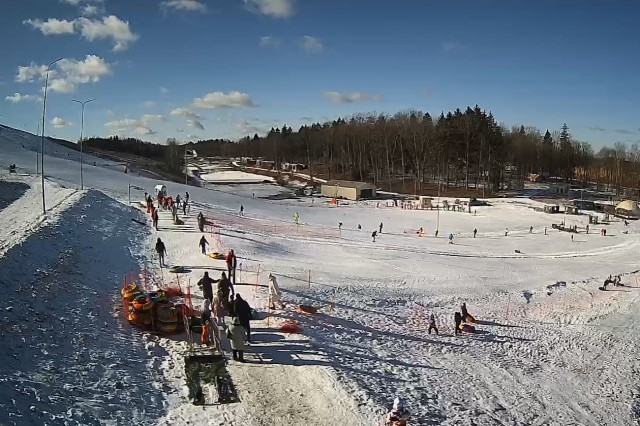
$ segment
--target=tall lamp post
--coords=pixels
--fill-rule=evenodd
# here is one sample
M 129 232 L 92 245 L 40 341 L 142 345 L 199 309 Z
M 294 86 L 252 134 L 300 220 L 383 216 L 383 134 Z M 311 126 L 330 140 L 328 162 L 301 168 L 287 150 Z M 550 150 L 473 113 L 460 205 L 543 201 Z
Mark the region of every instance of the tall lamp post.
M 95 99 L 91 99 L 83 101 L 75 100 L 75 99 L 71 101 L 81 105 L 81 123 L 80 146 L 80 170 L 81 186 L 81 190 L 84 190 L 83 183 L 83 137 L 84 115 L 84 109 L 86 104 L 90 102 L 95 101 Z
M 42 125 L 41 142 L 41 177 L 42 193 L 43 213 L 46 214 L 45 194 L 44 179 L 44 144 L 45 126 L 46 104 L 49 72 L 52 65 L 62 60 L 64 58 L 59 58 L 48 65 L 46 73 L 45 86 L 44 90 L 43 103 Z

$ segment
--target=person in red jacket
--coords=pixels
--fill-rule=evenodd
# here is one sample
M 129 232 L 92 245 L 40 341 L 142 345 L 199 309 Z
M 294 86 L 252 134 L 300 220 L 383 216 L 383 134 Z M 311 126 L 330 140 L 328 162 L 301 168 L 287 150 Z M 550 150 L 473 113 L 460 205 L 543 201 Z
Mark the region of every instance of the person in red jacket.
M 235 255 L 234 250 L 230 250 L 227 256 L 226 255 L 226 260 L 228 271 L 228 276 L 230 281 L 234 284 L 236 284 L 236 280 L 235 273 L 237 265 L 237 259 Z

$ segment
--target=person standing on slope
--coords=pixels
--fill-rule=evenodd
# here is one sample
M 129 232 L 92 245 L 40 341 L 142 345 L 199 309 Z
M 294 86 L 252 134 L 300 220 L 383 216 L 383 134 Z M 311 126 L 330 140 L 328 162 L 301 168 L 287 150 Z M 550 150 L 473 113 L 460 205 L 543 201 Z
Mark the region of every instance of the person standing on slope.
M 158 254 L 161 268 L 165 266 L 164 259 L 167 252 L 164 244 L 160 238 L 158 238 L 155 247 L 155 249 Z
M 201 211 L 198 215 L 197 218 L 198 227 L 200 231 L 200 232 L 204 232 L 204 229 L 205 219 Z
M 152 222 L 153 226 L 156 231 L 158 230 L 158 222 L 159 220 L 158 209 L 157 209 L 152 206 Z
M 236 283 L 236 275 L 237 259 L 235 255 L 233 248 L 232 250 L 230 250 L 226 257 L 226 262 L 228 270 L 228 276 L 230 281 L 234 284 Z
M 429 320 L 428 330 L 428 334 L 431 334 L 431 331 L 434 330 L 436 335 L 437 333 L 438 335 L 438 329 L 436 325 L 435 317 L 433 313 L 431 313 Z
M 206 245 L 210 245 L 209 244 L 204 235 L 203 235 L 200 240 L 199 243 L 200 246 L 202 251 L 202 254 L 206 254 Z
M 232 350 L 233 355 L 233 359 L 240 362 L 244 362 L 244 358 L 245 342 L 246 338 L 245 331 L 237 317 L 234 317 L 230 326 L 227 333 L 227 337 L 229 338 Z
M 203 290 L 203 295 L 204 299 L 209 300 L 212 304 L 213 300 L 213 291 L 212 286 L 213 280 L 209 277 L 208 272 L 205 272 L 203 277 L 198 281 L 198 287 Z
M 236 318 L 238 318 L 241 325 L 244 329 L 246 334 L 246 341 L 250 343 L 251 341 L 250 321 L 251 319 L 251 308 L 247 301 L 242 298 L 240 294 L 235 294 L 236 298 L 233 304 L 233 313 Z
M 451 232 L 448 237 L 449 243 L 449 244 L 453 244 L 454 235 Z
M 295 211 L 293 216 L 294 220 L 294 222 L 297 226 L 299 223 L 299 215 L 297 211 L 296 212 Z
M 460 325 L 462 324 L 462 316 L 459 311 L 458 313 L 456 310 L 454 317 L 455 326 L 454 333 L 456 335 L 457 335 L 462 333 L 460 329 Z
M 475 229 L 474 227 L 473 234 L 473 238 L 476 238 L 477 232 L 478 232 L 476 227 Z
M 377 235 L 377 231 L 374 230 L 372 233 L 372 238 L 374 243 L 375 241 L 375 239 Z
M 241 203 L 239 215 L 242 216 L 244 216 L 244 207 Z
M 381 222 L 379 226 L 379 232 L 381 235 L 383 228 L 383 223 Z

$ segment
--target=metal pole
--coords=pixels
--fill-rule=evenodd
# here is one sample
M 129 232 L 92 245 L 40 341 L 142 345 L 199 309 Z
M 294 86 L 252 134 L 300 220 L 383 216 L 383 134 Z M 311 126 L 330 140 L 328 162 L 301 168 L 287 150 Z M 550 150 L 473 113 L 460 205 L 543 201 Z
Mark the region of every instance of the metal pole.
M 85 189 L 84 188 L 83 181 L 83 137 L 84 115 L 84 109 L 86 104 L 90 102 L 95 101 L 95 99 L 92 99 L 84 101 L 74 100 L 72 102 L 81 104 L 81 124 L 80 147 L 80 170 L 81 186 L 81 190 Z
M 41 174 L 42 196 L 42 200 L 43 214 L 46 214 L 45 194 L 44 179 L 44 144 L 45 126 L 46 104 L 48 84 L 48 78 L 50 69 L 52 65 L 63 59 L 61 58 L 52 62 L 48 65 L 46 73 L 45 86 L 43 100 L 42 128 L 41 141 L 41 158 L 40 156 L 41 164 Z

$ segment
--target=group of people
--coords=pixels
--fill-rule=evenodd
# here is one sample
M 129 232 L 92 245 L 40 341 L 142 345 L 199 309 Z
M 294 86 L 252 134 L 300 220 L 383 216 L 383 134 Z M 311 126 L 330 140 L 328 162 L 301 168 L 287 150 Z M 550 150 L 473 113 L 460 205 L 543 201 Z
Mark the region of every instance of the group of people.
M 175 202 L 172 197 L 165 197 L 163 193 L 159 192 L 157 195 L 158 206 L 156 209 L 151 195 L 145 192 L 144 197 L 146 206 L 146 210 L 151 216 L 152 222 L 152 226 L 157 232 L 159 218 L 158 209 L 171 209 L 173 222 L 175 224 L 180 224 L 184 223 L 178 218 L 178 209 L 182 206 L 183 214 L 186 215 L 189 204 L 189 193 L 185 192 L 185 198 L 181 199 L 179 193 L 176 197 Z
M 607 286 L 611 284 L 616 287 L 618 286 L 622 286 L 621 280 L 621 276 L 619 275 L 612 277 L 612 275 L 611 275 L 604 281 L 602 289 L 607 291 Z
M 198 283 L 198 285 L 202 290 L 205 301 L 202 317 L 203 324 L 213 322 L 216 327 L 221 326 L 226 329 L 227 336 L 230 341 L 234 360 L 244 363 L 244 350 L 251 341 L 251 330 L 250 323 L 252 315 L 252 310 L 248 302 L 242 298 L 240 294 L 235 292 L 233 284 L 223 271 L 219 280 L 213 280 L 206 271 Z M 206 344 L 210 342 L 210 337 L 203 327 L 201 342 Z M 231 317 L 231 324 L 227 326 L 224 317 Z M 213 289 L 214 283 L 216 286 L 215 295 Z

